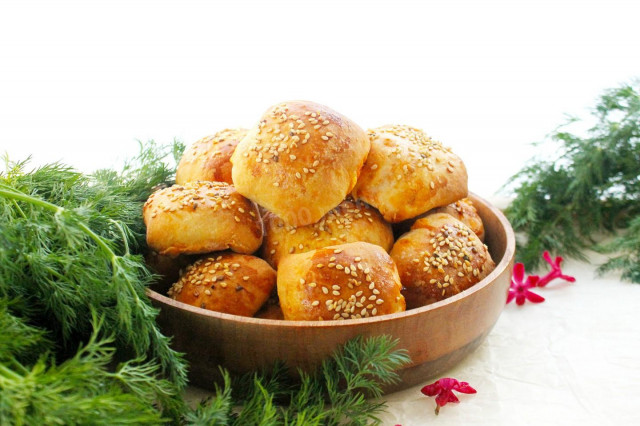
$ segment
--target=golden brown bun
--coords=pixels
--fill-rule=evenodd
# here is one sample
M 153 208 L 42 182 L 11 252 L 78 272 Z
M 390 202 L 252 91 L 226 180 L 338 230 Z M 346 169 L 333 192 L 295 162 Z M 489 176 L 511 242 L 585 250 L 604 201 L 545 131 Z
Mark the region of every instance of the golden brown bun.
M 327 247 L 299 254 L 290 255 L 281 260 L 280 267 L 277 273 L 277 289 L 284 318 L 288 320 L 322 320 L 347 319 L 377 316 L 405 310 L 405 300 L 401 293 L 401 284 L 396 267 L 387 253 L 379 246 L 363 242 L 357 242 Z
M 147 231 L 147 244 L 162 255 L 169 255 L 205 253 L 229 249 L 241 253 L 253 253 L 261 246 L 263 234 L 263 225 L 256 205 L 236 192 L 233 186 L 220 182 L 194 182 L 162 189 L 153 193 L 144 205 L 143 216 Z
M 253 316 L 267 300 L 275 285 L 276 279 L 276 273 L 266 262 L 258 257 L 227 252 L 203 258 L 197 261 L 187 269 L 184 275 L 171 288 L 167 294 L 175 300 L 194 306 L 214 311 L 244 316 Z
M 176 169 L 176 183 L 182 185 L 188 182 L 203 181 L 218 181 L 233 184 L 231 172 L 232 167 L 230 158 L 239 142 L 247 133 L 247 129 L 226 129 L 211 136 L 205 137 L 197 141 L 186 149 Z
M 437 208 L 432 211 L 434 213 L 445 213 L 449 214 L 466 225 L 477 235 L 480 240 L 484 242 L 485 233 L 484 232 L 484 226 L 482 220 L 473 204 L 472 199 L 464 198 L 446 206 Z M 415 227 L 419 227 L 418 220 L 414 226 Z
M 413 219 L 401 222 L 394 226 L 394 233 L 399 236 L 407 232 L 417 223 L 417 219 L 420 219 L 434 213 L 445 213 L 449 214 L 466 225 L 478 236 L 480 240 L 484 242 L 485 233 L 484 232 L 484 226 L 482 220 L 473 204 L 472 200 L 468 198 L 464 198 L 446 206 L 433 209 L 428 212 Z
M 284 320 L 284 316 L 277 297 L 278 296 L 269 298 L 261 308 L 255 315 L 256 318 L 278 320 Z
M 239 193 L 256 202 L 283 219 L 288 225 L 302 226 L 315 223 L 344 199 L 354 186 L 370 148 L 369 140 L 365 132 L 351 120 L 325 106 L 305 101 L 291 101 L 276 105 L 267 110 L 259 122 L 238 145 L 231 159 L 233 180 Z
M 486 247 L 468 227 L 448 214 L 436 213 L 419 220 L 410 231 L 397 240 L 391 252 L 391 256 L 396 263 L 404 289 L 403 293 L 405 297 L 408 310 L 439 301 L 459 293 L 480 281 L 494 269 L 495 265 Z
M 362 200 L 376 207 L 387 221 L 394 223 L 415 217 L 433 208 L 446 205 L 467 196 L 467 174 L 465 166 L 459 158 L 439 142 L 433 140 L 420 130 L 407 126 L 382 126 L 369 131 L 371 150 L 352 194 L 354 198 Z
M 280 260 L 284 257 L 294 253 L 300 253 L 332 245 L 362 241 L 378 245 L 388 252 L 393 245 L 393 235 L 391 227 L 382 217 L 378 211 L 362 202 L 357 203 L 349 198 L 328 213 L 318 222 L 314 224 L 300 227 L 286 225 L 283 220 L 268 211 L 263 217 L 265 228 L 265 235 L 262 250 L 262 257 L 276 269 Z

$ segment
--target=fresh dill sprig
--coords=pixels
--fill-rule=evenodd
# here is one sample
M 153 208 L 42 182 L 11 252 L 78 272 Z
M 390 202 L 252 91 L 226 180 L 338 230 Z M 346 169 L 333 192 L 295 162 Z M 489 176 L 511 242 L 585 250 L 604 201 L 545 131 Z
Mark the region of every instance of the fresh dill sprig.
M 86 343 L 82 345 L 72 357 L 58 364 L 51 352 L 44 352 L 34 364 L 21 364 L 11 353 L 11 348 L 0 346 L 0 423 L 19 425 L 46 424 L 160 424 L 169 421 L 148 401 L 156 398 L 173 399 L 176 395 L 176 387 L 166 380 L 154 378 L 158 367 L 154 362 L 140 363 L 129 362 L 119 366 L 112 373 L 108 368 L 114 357 L 113 338 L 100 336 L 104 323 L 94 318 L 94 332 Z M 5 310 L 0 312 L 0 322 L 21 322 L 17 318 L 7 319 L 11 315 Z M 32 328 L 28 335 L 37 340 L 40 332 Z
M 223 372 L 225 386 L 217 389 L 216 397 L 200 405 L 186 417 L 187 423 L 195 425 L 208 424 L 241 426 L 250 425 L 323 426 L 380 424 L 379 414 L 385 409 L 385 403 L 371 399 L 382 395 L 383 386 L 399 382 L 396 371 L 410 362 L 406 350 L 396 349 L 397 341 L 386 335 L 367 338 L 358 337 L 347 342 L 312 373 L 299 372 L 299 380 L 292 382 L 283 364 L 278 364 L 269 372 L 254 373 L 241 377 L 232 384 L 228 374 Z
M 136 369 L 129 368 L 134 364 L 124 363 L 119 377 L 130 393 L 136 393 L 135 376 L 128 373 L 135 371 L 142 372 L 147 383 L 154 383 L 153 401 L 150 393 L 140 394 L 138 399 L 151 407 L 159 403 L 161 409 L 175 418 L 181 414 L 181 399 L 173 397 L 186 383 L 186 366 L 181 355 L 170 348 L 170 339 L 163 335 L 155 322 L 157 311 L 151 305 L 144 290 L 153 279 L 140 254 L 144 248 L 144 230 L 141 218 L 142 204 L 152 190 L 149 185 L 169 184 L 172 175 L 168 166 L 160 164 L 170 151 L 152 143 L 142 148 L 142 153 L 121 173 L 99 174 L 95 177 L 84 175 L 62 164 L 50 164 L 28 172 L 26 162 L 12 163 L 6 160 L 6 171 L 0 175 L 0 297 L 11 302 L 11 312 L 31 326 L 46 331 L 47 338 L 56 343 L 49 348 L 59 361 L 75 356 L 79 344 L 89 341 L 95 332 L 93 312 L 100 313 L 102 331 L 112 339 L 108 342 L 117 359 L 135 360 Z M 171 381 L 160 381 L 163 375 Z M 175 388 L 170 393 L 167 386 Z
M 612 244 L 601 246 L 600 250 L 612 255 L 622 249 L 620 254 L 608 262 L 600 271 L 622 270 L 623 278 L 640 283 L 639 249 L 637 243 L 640 238 L 638 226 L 629 227 L 640 214 L 640 81 L 603 92 L 592 113 L 595 123 L 584 136 L 572 133 L 563 125 L 549 136 L 560 147 L 557 155 L 551 159 L 534 160 L 510 180 L 505 187 L 516 197 L 505 211 L 514 228 L 526 237 L 518 243 L 517 258 L 530 268 L 539 266 L 542 252 L 546 250 L 576 258 L 585 259 L 585 250 L 597 248 L 598 236 L 627 228 Z M 576 123 L 574 118 L 566 126 Z

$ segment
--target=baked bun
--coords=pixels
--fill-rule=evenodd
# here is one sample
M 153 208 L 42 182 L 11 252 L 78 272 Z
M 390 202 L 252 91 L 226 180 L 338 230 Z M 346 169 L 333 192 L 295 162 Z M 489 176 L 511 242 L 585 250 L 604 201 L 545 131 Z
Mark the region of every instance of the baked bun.
M 417 222 L 417 219 L 436 213 L 445 213 L 449 214 L 466 225 L 478 236 L 480 240 L 484 242 L 485 233 L 484 232 L 484 226 L 482 220 L 473 204 L 472 200 L 468 198 L 464 198 L 446 206 L 433 209 L 426 213 L 417 217 L 417 218 L 401 222 L 394 226 L 394 234 L 400 236 L 409 231 L 413 225 Z
M 218 181 L 233 184 L 231 172 L 232 167 L 230 158 L 239 142 L 247 133 L 247 129 L 226 129 L 211 136 L 205 137 L 197 141 L 186 149 L 176 169 L 176 183 L 182 185 L 188 182 L 201 181 Z
M 305 101 L 291 101 L 276 105 L 267 110 L 259 122 L 238 145 L 231 159 L 233 180 L 238 192 L 274 213 L 290 225 L 301 226 L 315 223 L 344 199 L 354 186 L 370 148 L 369 140 L 365 132 L 351 120 L 325 106 Z
M 388 252 L 393 245 L 393 233 L 390 225 L 382 217 L 379 212 L 367 204 L 347 199 L 330 211 L 318 223 L 299 227 L 288 225 L 275 214 L 268 212 L 264 214 L 265 235 L 262 250 L 262 257 L 272 266 L 277 269 L 278 264 L 282 258 L 294 253 L 300 253 L 332 245 L 362 241 L 378 245 Z
M 369 131 L 371 150 L 352 194 L 354 198 L 365 201 L 378 209 L 387 221 L 394 223 L 415 217 L 433 208 L 446 205 L 467 196 L 467 173 L 463 162 L 448 148 L 430 138 L 421 130 L 407 126 L 394 125 L 381 127 Z
M 277 296 L 269 298 L 261 308 L 255 315 L 256 318 L 276 320 L 284 320 L 284 316 L 278 300 Z
M 485 235 L 483 222 L 471 200 L 468 198 L 464 198 L 446 206 L 437 208 L 432 211 L 434 213 L 445 213 L 449 214 L 466 225 L 477 235 L 480 240 L 484 242 Z
M 397 266 L 402 283 L 408 309 L 419 307 L 439 301 L 459 293 L 480 281 L 494 269 L 495 265 L 486 247 L 468 227 L 447 213 L 437 213 L 418 220 L 412 230 L 397 240 L 391 252 L 391 256 Z
M 154 250 L 164 255 L 170 255 L 204 253 L 229 249 L 241 253 L 253 253 L 261 246 L 263 234 L 263 225 L 256 205 L 236 192 L 233 186 L 220 182 L 194 182 L 162 189 L 153 193 L 144 205 L 143 214 L 144 222 L 147 228 L 147 243 Z
M 389 255 L 379 246 L 363 242 L 357 242 L 326 247 L 300 254 L 293 254 L 282 259 L 277 274 L 277 290 L 285 320 L 340 320 L 376 316 L 398 312 L 405 310 L 405 300 L 401 293 L 401 284 L 396 267 Z
M 214 311 L 243 316 L 253 316 L 267 300 L 276 283 L 276 272 L 263 260 L 254 256 L 226 252 L 203 258 L 188 267 L 185 273 L 171 288 L 168 293 L 170 297 L 180 302 L 194 306 Z

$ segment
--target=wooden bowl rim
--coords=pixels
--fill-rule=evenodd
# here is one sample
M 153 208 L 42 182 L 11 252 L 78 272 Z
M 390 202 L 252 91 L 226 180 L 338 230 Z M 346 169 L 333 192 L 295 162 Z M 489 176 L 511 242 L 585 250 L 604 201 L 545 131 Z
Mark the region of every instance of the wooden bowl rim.
M 438 302 L 421 307 L 401 312 L 373 317 L 357 319 L 341 320 L 309 321 L 300 321 L 269 319 L 242 316 L 203 309 L 191 305 L 176 301 L 149 288 L 146 289 L 148 297 L 162 304 L 187 311 L 194 315 L 227 321 L 233 323 L 254 324 L 258 326 L 290 328 L 303 328 L 352 327 L 358 325 L 365 325 L 371 323 L 381 323 L 424 314 L 425 312 L 438 310 L 455 303 L 459 300 L 481 290 L 489 285 L 508 268 L 511 261 L 515 254 L 516 245 L 514 232 L 509 222 L 502 212 L 484 199 L 473 193 L 468 193 L 473 202 L 478 201 L 486 207 L 496 216 L 506 235 L 506 248 L 501 260 L 490 274 L 473 286 L 453 296 Z

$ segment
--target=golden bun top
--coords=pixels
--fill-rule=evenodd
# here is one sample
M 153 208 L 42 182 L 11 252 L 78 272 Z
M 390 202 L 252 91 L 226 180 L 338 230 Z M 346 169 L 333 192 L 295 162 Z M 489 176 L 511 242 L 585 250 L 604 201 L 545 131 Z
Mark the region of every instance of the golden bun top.
M 265 235 L 261 252 L 264 259 L 276 268 L 282 258 L 291 254 L 305 252 L 310 250 L 338 244 L 361 241 L 379 245 L 388 252 L 393 244 L 393 233 L 390 225 L 382 217 L 378 211 L 365 203 L 356 202 L 351 199 L 347 199 L 331 210 L 317 223 L 299 227 L 288 225 L 276 215 L 270 212 L 264 212 L 263 217 L 265 229 Z
M 415 217 L 433 208 L 446 205 L 467 196 L 467 173 L 463 162 L 451 150 L 425 134 L 422 130 L 404 125 L 389 125 L 370 130 L 371 150 L 352 195 L 376 207 L 387 221 L 395 223 Z
M 357 242 L 326 247 L 304 253 L 291 255 L 282 259 L 277 274 L 277 289 L 284 318 L 288 320 L 336 320 L 364 318 L 405 311 L 405 300 L 401 293 L 401 285 L 396 266 L 388 254 L 379 246 L 363 242 Z
M 455 202 L 442 207 L 435 208 L 415 218 L 394 224 L 394 232 L 396 236 L 400 236 L 410 230 L 418 220 L 435 213 L 446 213 L 468 226 L 478 237 L 482 241 L 484 241 L 484 225 L 480 216 L 471 199 L 464 198 Z
M 229 249 L 243 253 L 252 253 L 261 246 L 263 234 L 263 225 L 257 207 L 253 202 L 238 194 L 233 186 L 222 182 L 190 182 L 184 185 L 176 185 L 156 191 L 148 199 L 143 208 L 143 216 L 147 231 L 147 241 L 150 247 L 163 255 L 194 254 Z
M 167 294 L 175 300 L 205 309 L 226 313 L 244 316 L 253 316 L 267 300 L 275 285 L 276 279 L 276 273 L 265 261 L 254 256 L 225 252 L 203 258 L 188 267 L 183 275 L 171 288 Z
M 495 265 L 486 247 L 466 225 L 446 213 L 435 213 L 418 220 L 411 230 L 397 240 L 391 252 L 391 256 L 397 266 L 403 286 L 408 308 L 414 308 L 439 301 L 463 291 L 478 282 L 492 271 Z
M 186 149 L 176 169 L 176 183 L 181 185 L 188 182 L 199 181 L 218 181 L 233 184 L 231 171 L 232 167 L 230 160 L 231 156 L 240 140 L 246 135 L 247 129 L 226 129 L 219 132 L 212 136 L 205 137 L 197 141 Z
M 452 216 L 466 225 L 476 234 L 481 241 L 484 241 L 485 232 L 484 231 L 484 225 L 480 216 L 471 199 L 467 198 L 464 198 L 446 206 L 437 208 L 431 211 L 434 213 L 446 213 Z
M 348 194 L 355 184 L 370 148 L 369 140 L 365 132 L 351 120 L 326 106 L 306 101 L 290 101 L 275 105 L 268 109 L 257 124 L 238 145 L 231 158 L 233 181 L 239 192 L 277 215 L 290 225 L 303 226 L 317 222 L 330 210 L 339 204 Z

